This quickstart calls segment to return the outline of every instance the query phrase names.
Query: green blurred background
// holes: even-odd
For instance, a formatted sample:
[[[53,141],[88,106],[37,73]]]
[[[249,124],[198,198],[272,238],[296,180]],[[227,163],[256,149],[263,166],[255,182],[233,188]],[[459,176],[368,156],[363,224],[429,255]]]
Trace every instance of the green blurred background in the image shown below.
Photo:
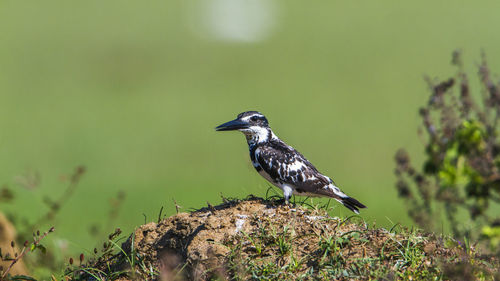
[[[251,167],[245,138],[238,132],[216,133],[214,127],[247,110],[259,110],[267,116],[276,134],[299,150],[324,173],[331,176],[348,193],[368,206],[361,216],[384,227],[399,222],[411,224],[394,188],[393,156],[398,147],[407,147],[418,164],[424,148],[416,133],[420,124],[417,109],[427,101],[428,91],[424,76],[447,78],[457,71],[450,64],[452,50],[464,50],[464,59],[474,87],[478,84],[474,77],[481,50],[486,51],[492,69],[500,69],[500,38],[498,34],[500,1],[444,1],[326,1],[322,2],[250,0],[158,1],[34,1],[4,0],[0,4],[0,180],[14,189],[17,198],[14,204],[0,206],[35,221],[48,210],[42,202],[45,196],[56,198],[66,189],[60,175],[70,174],[76,165],[86,165],[87,171],[73,197],[69,199],[54,223],[57,229],[52,241],[68,241],[70,253],[92,249],[97,241],[89,234],[90,224],[105,222],[110,208],[108,201],[122,189],[127,194],[119,216],[112,227],[120,227],[127,232],[148,220],[155,220],[162,205],[168,215],[175,213],[173,198],[186,210],[220,202],[220,194],[230,197],[264,196],[268,185]],[[34,171],[41,173],[41,185],[33,190],[27,190],[18,184],[18,177]],[[336,208],[332,213],[343,217],[350,214],[346,208]]]

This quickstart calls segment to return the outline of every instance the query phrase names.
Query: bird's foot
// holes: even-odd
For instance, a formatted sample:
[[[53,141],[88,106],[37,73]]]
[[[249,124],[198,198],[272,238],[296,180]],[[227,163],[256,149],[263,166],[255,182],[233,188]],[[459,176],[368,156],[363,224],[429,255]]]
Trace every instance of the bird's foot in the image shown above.
[[[288,204],[285,199],[286,198],[282,198],[278,199],[274,199],[273,201],[278,205],[286,205]]]
[[[291,198],[284,198],[284,207],[285,205],[288,209],[292,210],[295,209],[296,205],[295,203],[291,203],[289,199]]]

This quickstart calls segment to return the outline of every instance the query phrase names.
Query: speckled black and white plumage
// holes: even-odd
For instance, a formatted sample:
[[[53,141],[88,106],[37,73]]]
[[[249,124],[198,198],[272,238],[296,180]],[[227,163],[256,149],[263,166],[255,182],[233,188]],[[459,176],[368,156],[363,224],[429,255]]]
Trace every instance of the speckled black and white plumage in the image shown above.
[[[239,114],[235,120],[223,124],[216,128],[218,131],[231,130],[239,130],[245,134],[249,147],[251,160],[254,167],[263,177],[274,185],[283,190],[284,196],[287,203],[293,194],[304,196],[321,196],[333,198],[355,213],[359,213],[359,208],[367,208],[355,199],[344,194],[335,184],[332,179],[322,174],[301,154],[292,147],[286,144],[275,135],[269,126],[266,117],[260,113],[255,111],[249,111]]]

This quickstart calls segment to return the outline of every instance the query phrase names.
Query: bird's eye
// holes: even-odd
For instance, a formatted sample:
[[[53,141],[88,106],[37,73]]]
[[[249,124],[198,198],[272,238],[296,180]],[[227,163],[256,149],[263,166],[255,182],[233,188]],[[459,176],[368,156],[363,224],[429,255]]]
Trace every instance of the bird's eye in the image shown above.
[[[258,119],[258,117],[256,116],[252,116],[250,119],[253,121],[257,121]]]

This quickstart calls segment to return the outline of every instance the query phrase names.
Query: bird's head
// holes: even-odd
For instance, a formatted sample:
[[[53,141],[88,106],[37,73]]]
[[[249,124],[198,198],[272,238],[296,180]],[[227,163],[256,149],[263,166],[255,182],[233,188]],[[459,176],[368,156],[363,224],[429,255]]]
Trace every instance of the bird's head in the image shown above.
[[[238,114],[237,118],[233,120],[220,125],[216,127],[216,131],[228,131],[237,130],[243,132],[247,137],[248,140],[253,139],[257,141],[263,141],[267,139],[272,136],[272,132],[269,126],[268,121],[264,115],[259,112],[255,111],[249,111]]]

